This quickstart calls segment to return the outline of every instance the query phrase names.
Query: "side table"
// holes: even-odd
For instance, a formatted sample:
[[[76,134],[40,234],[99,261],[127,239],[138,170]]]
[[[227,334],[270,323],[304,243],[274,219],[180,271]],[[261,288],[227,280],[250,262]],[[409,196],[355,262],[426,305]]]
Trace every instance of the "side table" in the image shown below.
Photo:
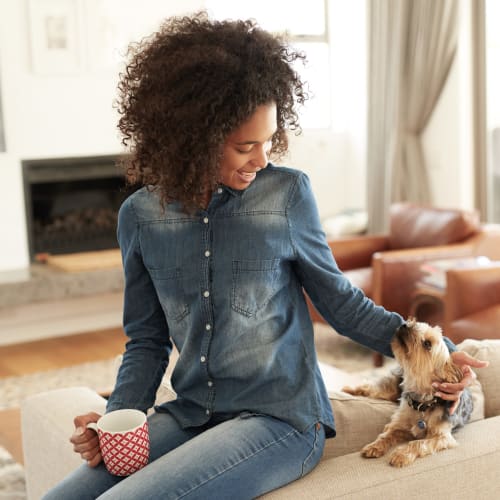
[[[421,271],[425,276],[416,284],[413,296],[409,314],[418,320],[426,322],[433,325],[438,325],[444,327],[444,315],[446,292],[446,274],[448,270],[453,269],[473,268],[489,266],[493,264],[487,256],[468,256],[467,257],[433,260],[422,264]]]

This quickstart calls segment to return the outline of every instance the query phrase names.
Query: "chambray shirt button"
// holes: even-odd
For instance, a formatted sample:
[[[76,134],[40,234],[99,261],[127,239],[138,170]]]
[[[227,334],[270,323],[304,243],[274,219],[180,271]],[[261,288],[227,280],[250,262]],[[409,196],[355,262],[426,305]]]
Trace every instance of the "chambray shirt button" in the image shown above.
[[[210,294],[209,291],[205,291],[204,290],[203,295],[205,298],[209,297]]]
[[[210,413],[211,413],[209,409],[206,409],[206,413],[205,411],[206,415],[210,415]]]
[[[203,220],[204,223],[207,224],[208,224],[209,220],[208,217],[204,217]]]
[[[205,356],[201,356],[200,359],[201,362],[204,363],[206,362],[206,358]]]
[[[212,387],[213,386],[213,382],[212,381],[208,381],[207,383],[208,387]]]
[[[208,251],[205,251],[204,255],[206,256],[204,257],[209,257],[210,255],[210,251],[206,250]]]
[[[223,190],[222,188],[218,188],[217,191],[218,194],[220,194],[224,191]]]
[[[211,330],[211,326],[210,324],[206,324],[205,327],[205,328],[207,331]]]

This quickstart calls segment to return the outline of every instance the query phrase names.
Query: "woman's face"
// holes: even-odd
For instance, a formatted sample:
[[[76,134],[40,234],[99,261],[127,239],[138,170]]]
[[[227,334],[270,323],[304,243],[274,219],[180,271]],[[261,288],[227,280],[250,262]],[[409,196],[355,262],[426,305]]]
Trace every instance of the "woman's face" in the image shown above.
[[[275,103],[270,103],[258,107],[253,115],[237,129],[229,135],[223,148],[223,157],[220,169],[220,182],[228,187],[239,190],[246,189],[253,181],[259,171],[267,166],[272,137],[277,130],[276,107]]]

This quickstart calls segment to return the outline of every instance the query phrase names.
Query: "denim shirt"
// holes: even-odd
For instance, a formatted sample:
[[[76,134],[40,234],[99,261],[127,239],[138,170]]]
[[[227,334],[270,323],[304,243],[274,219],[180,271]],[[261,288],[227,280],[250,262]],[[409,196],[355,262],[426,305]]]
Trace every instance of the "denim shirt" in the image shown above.
[[[340,333],[372,349],[391,356],[390,341],[403,319],[375,304],[349,282],[337,267],[323,232],[308,177],[300,171],[269,164],[246,190],[238,191],[222,186],[215,192],[206,210],[193,215],[185,214],[177,203],[168,204],[163,210],[156,191],[142,188],[124,201],[119,214],[118,237],[123,259],[125,279],[124,306],[124,329],[129,338],[114,390],[108,402],[107,411],[126,407],[146,410],[153,405],[156,391],[165,372],[173,342],[179,351],[179,357],[170,382],[178,396],[176,400],[156,407],[156,411],[169,411],[183,427],[200,426],[219,414],[258,413],[282,419],[300,431],[317,422],[323,422],[328,436],[335,435],[332,410],[317,362],[312,325],[302,290],[305,290],[323,317]]]

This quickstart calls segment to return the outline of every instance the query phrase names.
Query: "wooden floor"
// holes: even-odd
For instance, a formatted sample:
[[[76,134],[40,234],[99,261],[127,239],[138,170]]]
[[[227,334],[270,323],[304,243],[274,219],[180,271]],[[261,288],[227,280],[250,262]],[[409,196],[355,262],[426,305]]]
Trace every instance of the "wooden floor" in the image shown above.
[[[14,376],[55,369],[87,362],[108,359],[123,352],[126,337],[121,329],[113,329],[68,336],[60,337],[8,346],[0,346],[0,378]],[[21,446],[20,415],[18,408],[0,412],[0,445],[4,446],[12,455],[16,461],[23,463]]]

